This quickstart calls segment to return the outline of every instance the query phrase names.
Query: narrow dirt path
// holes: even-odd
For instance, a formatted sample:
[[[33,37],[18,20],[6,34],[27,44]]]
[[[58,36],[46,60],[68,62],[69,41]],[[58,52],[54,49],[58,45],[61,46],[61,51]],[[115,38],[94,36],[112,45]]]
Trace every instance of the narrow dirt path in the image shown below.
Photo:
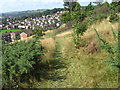
[[[68,32],[64,32],[56,35],[56,37],[60,37],[74,33],[71,31],[66,31]],[[52,39],[53,38],[47,38],[40,40],[43,42],[48,40],[48,41]],[[32,37],[35,35],[28,37],[22,40],[22,41],[32,39]],[[19,39],[18,41],[20,41]]]
[[[66,31],[68,32],[64,32],[60,34],[57,34],[56,37],[60,37],[71,34],[74,32],[70,31]]]

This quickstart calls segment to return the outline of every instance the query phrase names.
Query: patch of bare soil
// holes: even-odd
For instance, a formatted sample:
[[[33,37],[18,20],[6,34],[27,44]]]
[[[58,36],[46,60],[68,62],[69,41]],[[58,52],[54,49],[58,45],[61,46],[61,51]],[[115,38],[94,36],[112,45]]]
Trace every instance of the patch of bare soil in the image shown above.
[[[100,44],[98,40],[94,39],[88,44],[88,45],[85,51],[88,53],[95,53],[99,51],[100,49],[100,47],[98,45]]]

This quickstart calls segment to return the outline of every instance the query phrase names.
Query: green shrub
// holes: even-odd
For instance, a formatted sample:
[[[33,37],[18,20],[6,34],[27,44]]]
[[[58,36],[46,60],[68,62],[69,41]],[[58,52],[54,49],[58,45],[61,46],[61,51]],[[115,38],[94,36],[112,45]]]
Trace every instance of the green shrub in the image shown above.
[[[80,22],[82,23],[78,23],[77,25],[74,25],[75,31],[75,33],[82,35],[84,35],[82,34],[86,31],[87,27],[87,23],[85,22]]]
[[[43,53],[43,49],[40,43],[41,42],[36,41],[36,39],[32,39],[34,40],[24,41],[16,42],[12,44],[4,44],[2,48],[2,61],[3,61],[2,65],[3,71],[3,86],[5,87],[14,88],[18,88],[21,78],[21,75],[25,74],[30,73],[30,71],[34,69],[34,67],[37,63],[41,61],[40,57]]]
[[[16,40],[20,40],[20,35],[17,35],[16,38]]]
[[[65,13],[63,13],[60,18],[60,20],[64,23],[69,23],[67,22],[71,21],[71,13],[67,12]]]
[[[86,17],[86,13],[83,11],[79,11],[72,13],[71,19],[72,17],[72,23],[76,24],[77,23],[82,22]]]
[[[117,6],[115,10],[116,10],[117,14],[118,13],[120,12],[120,6]]]
[[[80,43],[80,36],[84,34],[84,33],[87,29],[87,23],[86,22],[82,22],[80,23],[79,23],[73,26],[74,30],[74,34],[73,34],[75,46],[78,47]]]
[[[105,14],[100,14],[97,18],[98,21],[102,21],[102,20],[107,18],[108,16]]]
[[[41,39],[41,36],[45,35],[43,32],[43,31],[42,27],[38,26],[37,27],[36,25],[34,30],[32,30],[33,34],[34,34],[36,35],[32,38]]]
[[[119,20],[119,16],[118,15],[114,13],[115,14],[111,14],[109,22],[114,22]]]
[[[113,12],[119,13],[120,11],[120,1],[116,2],[112,2],[110,5],[110,9],[113,10],[115,11]]]

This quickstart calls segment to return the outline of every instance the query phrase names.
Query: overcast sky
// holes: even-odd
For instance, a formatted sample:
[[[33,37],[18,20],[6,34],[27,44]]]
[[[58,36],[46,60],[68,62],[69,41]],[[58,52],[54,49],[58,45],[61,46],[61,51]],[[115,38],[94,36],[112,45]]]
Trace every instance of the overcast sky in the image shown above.
[[[0,2],[0,13],[6,12],[17,11],[34,10],[39,9],[46,9],[59,8],[63,7],[63,0],[3,0],[1,1]],[[81,5],[86,5],[90,2],[94,1],[96,0],[78,0],[78,3],[79,1]],[[106,0],[109,2],[111,2],[111,0]]]

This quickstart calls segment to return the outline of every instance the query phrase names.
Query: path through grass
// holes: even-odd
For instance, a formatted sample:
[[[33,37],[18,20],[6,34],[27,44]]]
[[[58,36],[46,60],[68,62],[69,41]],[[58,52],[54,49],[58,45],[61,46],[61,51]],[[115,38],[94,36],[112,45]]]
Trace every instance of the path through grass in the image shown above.
[[[46,44],[42,45],[47,47],[48,53],[45,55],[49,57],[46,59],[45,60],[49,63],[41,64],[43,65],[41,71],[39,71],[41,74],[42,75],[38,77],[41,78],[41,81],[38,81],[34,79],[34,83],[32,83],[32,87],[35,88],[117,88],[118,86],[118,73],[114,71],[114,68],[110,66],[109,67],[109,63],[105,61],[108,59],[107,54],[104,50],[95,51],[92,53],[87,52],[95,48],[93,46],[92,48],[88,47],[91,43],[91,42],[97,44],[95,41],[95,33],[92,31],[88,31],[92,33],[85,33],[85,34],[82,38],[80,44],[80,48],[78,49],[77,50],[74,46],[72,35],[73,34],[68,34],[64,36],[62,33],[61,35],[56,37],[56,36],[52,34],[48,35],[52,38],[48,38],[44,40],[44,43],[48,43]],[[112,37],[111,36],[110,30],[106,28],[104,32],[104,30],[99,30],[101,35],[106,38],[112,43],[114,43],[114,41]],[[55,44],[55,48],[54,46]]]
[[[81,49],[77,49],[75,48],[73,43],[72,42],[72,36],[70,35],[69,35],[62,37],[58,37],[55,39],[56,43],[56,47],[54,57],[50,59],[49,63],[50,67],[48,70],[49,72],[50,73],[45,76],[48,78],[41,80],[43,81],[39,82],[35,81],[33,87],[42,88],[117,88],[118,84],[118,79],[117,72],[114,71],[112,67],[110,67],[108,63],[105,63],[106,58],[107,60],[106,54],[108,54],[104,51],[103,50],[96,53],[90,54],[86,53],[81,47]]]

